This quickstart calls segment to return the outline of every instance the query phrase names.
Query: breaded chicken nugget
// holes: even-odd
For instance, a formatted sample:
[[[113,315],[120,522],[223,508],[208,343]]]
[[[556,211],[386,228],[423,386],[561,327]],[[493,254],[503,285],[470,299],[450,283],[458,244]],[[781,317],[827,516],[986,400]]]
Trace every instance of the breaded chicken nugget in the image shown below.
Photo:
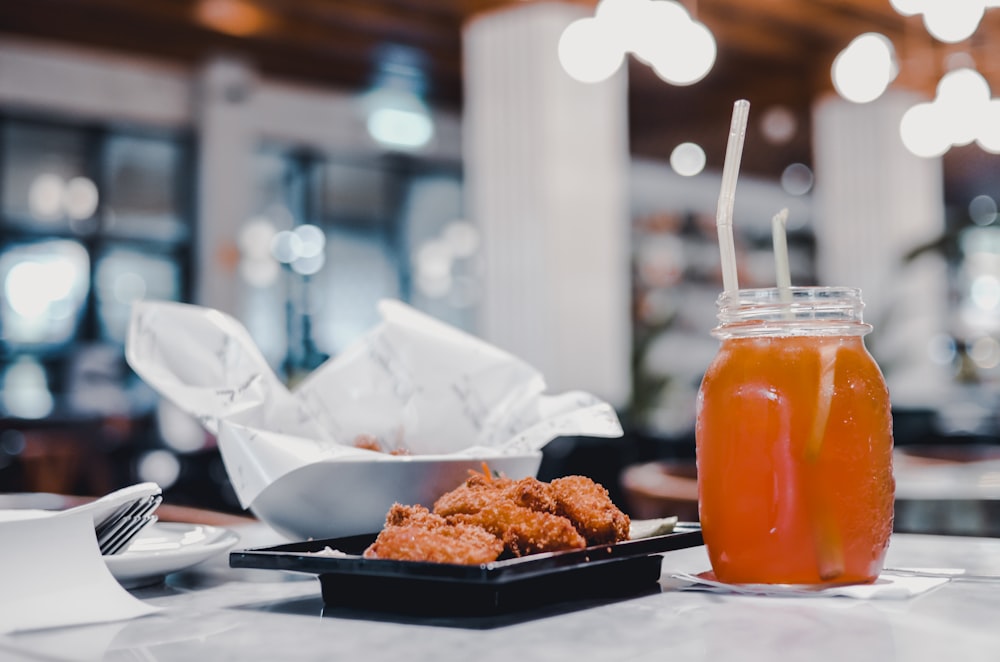
[[[532,477],[528,477],[517,481],[507,478],[487,478],[480,474],[472,474],[463,485],[441,496],[434,504],[433,512],[446,517],[457,514],[474,514],[501,499],[511,501],[516,504],[537,511],[555,513],[557,508],[557,502],[551,494],[549,485]]]
[[[461,486],[441,496],[434,504],[433,510],[437,515],[448,516],[461,513],[468,514],[475,513],[499,499],[503,498],[503,490],[515,482],[510,479],[502,478],[488,478],[481,474],[473,473]]]
[[[420,506],[404,506],[396,503],[387,514],[386,525],[375,540],[364,552],[364,558],[371,558],[475,565],[496,560],[503,551],[504,545],[497,537],[480,527],[464,524],[454,524]]]
[[[551,493],[558,504],[557,513],[569,519],[577,530],[585,537],[588,545],[594,545],[619,542],[628,539],[630,520],[628,516],[615,506],[605,488],[587,477],[577,475],[555,479],[550,483]]]
[[[416,525],[386,527],[371,546],[364,551],[364,558],[371,558],[473,565],[494,562],[503,551],[505,545],[497,538],[480,527],[458,524],[429,529]]]
[[[540,481],[533,477],[529,477],[512,482],[502,489],[504,497],[518,505],[535,511],[556,514],[558,506],[557,501],[552,493],[551,486],[547,483]]]
[[[447,517],[449,522],[479,526],[502,540],[505,547],[513,556],[524,556],[529,554],[582,548],[586,546],[586,542],[567,518],[549,513],[535,511],[518,505],[506,498],[500,498],[493,503],[473,514],[460,513]]]
[[[446,526],[447,522],[444,518],[429,511],[425,507],[418,505],[403,505],[395,502],[386,515],[385,526],[419,525],[428,528],[435,528],[441,526]]]

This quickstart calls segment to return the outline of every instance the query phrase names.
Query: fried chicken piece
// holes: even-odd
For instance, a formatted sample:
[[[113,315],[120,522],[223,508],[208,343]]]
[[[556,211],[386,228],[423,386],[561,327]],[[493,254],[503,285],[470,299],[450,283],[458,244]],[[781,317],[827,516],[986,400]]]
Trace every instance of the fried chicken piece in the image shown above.
[[[480,474],[474,472],[463,485],[441,496],[434,504],[433,512],[445,516],[476,513],[500,499],[505,499],[523,507],[542,512],[556,513],[557,503],[550,493],[549,485],[532,477],[525,478],[517,481],[507,478],[487,478]]]
[[[604,487],[587,477],[577,475],[555,479],[550,484],[550,490],[558,505],[557,513],[569,519],[586,540],[588,545],[594,545],[619,542],[628,539],[630,520],[611,500],[608,492]]]
[[[420,506],[405,506],[395,503],[387,515],[386,525],[375,540],[364,552],[364,558],[371,558],[475,565],[496,560],[505,548],[501,540],[482,528],[468,524],[452,523]]]
[[[434,504],[433,509],[434,513],[444,516],[459,514],[474,514],[498,500],[503,498],[503,490],[514,482],[510,479],[502,478],[488,478],[482,474],[474,473],[461,486],[441,496]]]
[[[431,512],[423,506],[415,505],[403,505],[396,502],[387,513],[385,523],[386,527],[394,526],[415,525],[431,529],[447,525],[447,521],[442,517]]]
[[[558,503],[552,492],[550,484],[540,481],[533,477],[529,477],[513,482],[502,488],[504,497],[518,505],[535,511],[554,514],[558,514]]]
[[[491,533],[503,542],[504,547],[514,556],[524,556],[530,554],[582,548],[586,546],[586,541],[567,518],[550,513],[536,511],[519,505],[502,496],[476,513],[460,513],[449,516],[447,521],[459,524],[475,525]]]

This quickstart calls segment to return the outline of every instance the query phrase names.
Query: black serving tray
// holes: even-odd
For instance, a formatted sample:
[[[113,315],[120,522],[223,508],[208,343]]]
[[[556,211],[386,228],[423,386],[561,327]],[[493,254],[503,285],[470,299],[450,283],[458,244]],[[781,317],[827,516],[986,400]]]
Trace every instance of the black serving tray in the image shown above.
[[[343,538],[312,540],[230,552],[230,567],[278,570],[315,574],[321,582],[322,596],[326,606],[427,615],[490,615],[570,601],[620,598],[648,591],[657,584],[661,571],[660,553],[704,544],[698,524],[680,524],[669,534],[582,549],[505,559],[481,565],[464,565],[362,558],[361,553],[375,540],[375,533]],[[343,552],[343,556],[316,555],[326,547]]]

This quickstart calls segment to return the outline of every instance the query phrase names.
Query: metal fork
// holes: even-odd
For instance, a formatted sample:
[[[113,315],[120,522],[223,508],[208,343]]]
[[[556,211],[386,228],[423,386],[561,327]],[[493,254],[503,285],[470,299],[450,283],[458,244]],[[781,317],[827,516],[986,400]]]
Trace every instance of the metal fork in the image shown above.
[[[124,549],[144,527],[158,519],[153,513],[162,501],[162,490],[156,483],[146,482],[119,489],[91,502],[62,511],[62,513],[73,513],[88,512],[93,519],[99,548],[102,555],[110,555],[118,553]]]
[[[124,505],[110,517],[95,528],[101,553],[106,556],[116,554],[123,550],[145,527],[159,519],[153,513],[161,502],[162,494],[155,494]]]

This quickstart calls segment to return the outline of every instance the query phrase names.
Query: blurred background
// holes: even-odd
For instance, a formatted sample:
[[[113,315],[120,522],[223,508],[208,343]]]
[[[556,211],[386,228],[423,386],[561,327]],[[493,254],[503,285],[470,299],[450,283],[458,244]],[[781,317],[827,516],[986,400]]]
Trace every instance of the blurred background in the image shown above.
[[[521,356],[544,372],[551,390],[586,389],[615,404],[628,432],[623,440],[559,439],[546,449],[543,474],[588,473],[640,512],[672,469],[689,478],[696,391],[714,351],[715,297],[722,288],[714,220],[733,101],[746,97],[752,105],[734,210],[741,286],[773,286],[770,219],[787,206],[793,283],[861,286],[875,330],[867,339],[892,392],[897,446],[990,457],[997,441],[1000,364],[1000,100],[1000,3],[996,0],[621,0],[549,2],[514,0],[34,0],[0,4],[0,490],[97,494],[137,480],[156,480],[174,502],[239,511],[212,438],[194,421],[152,392],[127,368],[122,353],[131,302],[142,298],[199,303],[231,313],[245,324],[274,368],[291,386],[376,323],[375,301],[395,297]]]

